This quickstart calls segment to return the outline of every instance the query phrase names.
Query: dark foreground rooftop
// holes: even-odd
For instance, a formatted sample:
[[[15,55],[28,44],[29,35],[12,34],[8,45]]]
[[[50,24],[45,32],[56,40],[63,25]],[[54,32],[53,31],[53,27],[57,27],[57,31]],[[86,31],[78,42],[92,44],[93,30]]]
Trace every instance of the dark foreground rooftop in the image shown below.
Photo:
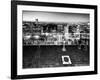
[[[62,67],[66,66],[64,67],[71,66],[88,66],[89,64],[89,48],[87,45],[87,49],[82,47],[82,49],[78,49],[78,46],[74,46],[70,45],[71,46],[66,46],[66,51],[64,52],[62,51],[62,47],[64,46],[39,46],[41,47],[37,46],[23,46],[23,68],[38,68],[53,67]],[[62,60],[62,56],[66,56],[65,55],[69,56],[72,63],[73,64],[63,64]]]

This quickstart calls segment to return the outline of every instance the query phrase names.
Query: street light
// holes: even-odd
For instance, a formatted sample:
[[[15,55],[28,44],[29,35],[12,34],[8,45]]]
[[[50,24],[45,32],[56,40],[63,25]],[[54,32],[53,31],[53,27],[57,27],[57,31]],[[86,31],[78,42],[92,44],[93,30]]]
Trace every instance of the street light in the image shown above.
[[[64,35],[63,35],[62,39],[63,37],[62,41],[63,39],[63,46],[62,51],[66,51],[65,44],[66,43]]]

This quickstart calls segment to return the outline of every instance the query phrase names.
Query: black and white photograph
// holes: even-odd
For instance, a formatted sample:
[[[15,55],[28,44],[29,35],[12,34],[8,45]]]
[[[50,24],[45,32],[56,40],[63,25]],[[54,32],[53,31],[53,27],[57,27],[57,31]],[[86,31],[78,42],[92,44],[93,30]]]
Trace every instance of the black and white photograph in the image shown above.
[[[96,6],[92,6],[86,5],[88,6],[82,5],[76,5],[72,4],[73,6],[72,8],[71,4],[69,4],[60,4],[47,3],[49,4],[43,3],[33,2],[33,6],[30,2],[28,4],[23,2],[22,3],[18,2],[16,10],[14,8],[13,10],[17,11],[16,13],[17,17],[12,19],[16,20],[15,25],[14,23],[12,24],[16,26],[16,34],[13,30],[13,33],[15,33],[17,38],[16,43],[16,50],[15,48],[16,53],[14,54],[18,57],[13,58],[13,60],[15,60],[17,67],[13,68],[16,69],[17,73],[13,73],[20,76],[31,75],[30,77],[38,77],[39,74],[42,77],[47,77],[51,75],[56,76],[58,73],[58,76],[62,75],[74,75],[74,73],[79,74],[91,74],[95,74],[96,72],[96,45],[95,41],[96,37],[96,33],[95,35],[96,29]],[[25,5],[20,5],[23,4]],[[15,16],[14,12],[13,13]],[[13,67],[15,66],[14,64]]]
[[[89,14],[71,13],[48,12],[30,11],[23,11],[22,16],[23,14],[23,19],[22,24],[23,24],[22,28],[23,36],[23,67],[24,69],[31,68],[37,68],[54,67],[66,67],[66,68],[70,66],[89,66],[89,61],[90,55],[89,50],[90,44],[89,46],[90,36],[90,18]]]

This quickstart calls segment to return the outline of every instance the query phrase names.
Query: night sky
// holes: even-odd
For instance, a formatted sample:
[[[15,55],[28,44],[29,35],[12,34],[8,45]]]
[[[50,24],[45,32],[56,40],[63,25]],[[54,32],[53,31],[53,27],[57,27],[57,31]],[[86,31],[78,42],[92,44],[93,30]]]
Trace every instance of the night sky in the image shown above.
[[[49,12],[35,11],[23,11],[23,21],[35,21],[35,19],[38,19],[40,23],[41,22],[68,22],[72,23],[83,22],[89,22],[89,14],[75,13],[69,13],[55,12]]]

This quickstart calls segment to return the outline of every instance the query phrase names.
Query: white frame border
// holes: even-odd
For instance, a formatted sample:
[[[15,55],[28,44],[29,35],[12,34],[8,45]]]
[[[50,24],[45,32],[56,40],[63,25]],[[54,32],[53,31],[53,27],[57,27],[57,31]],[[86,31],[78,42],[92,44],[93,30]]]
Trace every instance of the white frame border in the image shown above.
[[[62,73],[67,72],[65,73],[70,72],[79,72],[83,71],[81,72],[86,71],[94,71],[94,10],[92,9],[88,9],[72,8],[66,8],[68,7],[64,8],[58,7],[54,7],[38,6],[29,6],[21,5],[17,5],[17,75],[23,75],[36,74],[40,74],[55,73]],[[90,47],[91,45],[90,52],[90,66],[86,66],[70,67],[66,67],[68,68],[64,67],[50,68],[43,68],[35,69],[37,68],[27,69],[23,69],[22,66],[22,59],[23,61],[22,56],[22,10],[26,10],[29,11],[27,10],[31,11],[29,10],[34,11],[42,11],[57,12],[64,12],[83,13],[90,14]]]

